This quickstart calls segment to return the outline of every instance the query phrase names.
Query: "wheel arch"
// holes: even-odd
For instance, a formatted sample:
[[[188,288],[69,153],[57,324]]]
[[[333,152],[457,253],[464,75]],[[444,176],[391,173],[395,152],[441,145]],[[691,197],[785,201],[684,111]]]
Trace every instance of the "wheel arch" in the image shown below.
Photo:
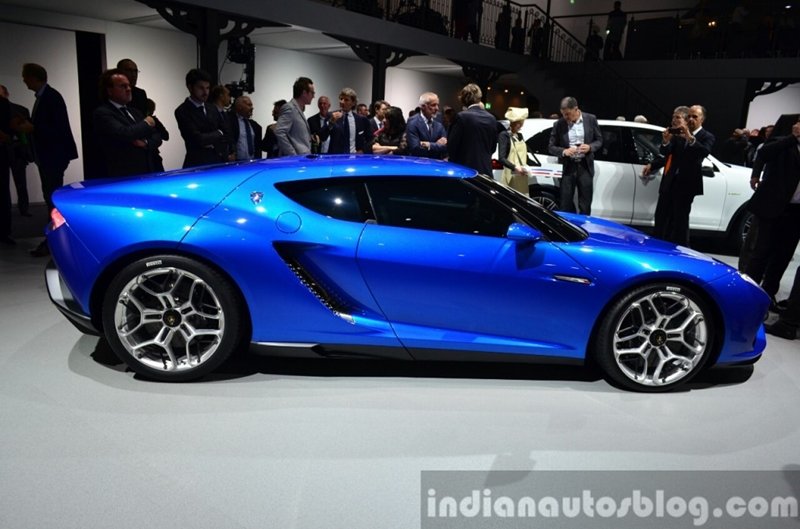
[[[614,304],[629,293],[636,289],[659,283],[670,283],[689,288],[698,294],[709,308],[713,318],[712,322],[715,330],[711,352],[705,367],[715,364],[721,352],[722,341],[726,331],[722,314],[717,304],[707,291],[699,284],[681,277],[652,276],[630,284],[610,298],[600,311],[589,336],[585,358],[586,364],[594,364],[594,347],[600,327],[605,316]]]
[[[195,260],[209,267],[222,276],[233,286],[235,295],[245,318],[242,327],[243,340],[249,342],[252,335],[252,318],[242,290],[230,274],[209,259],[195,253],[178,248],[151,248],[139,250],[120,256],[106,267],[96,280],[90,296],[90,311],[92,322],[101,333],[103,332],[102,313],[102,306],[105,293],[114,277],[128,265],[138,260],[149,257],[166,254]]]
[[[739,236],[738,228],[743,219],[748,215],[752,215],[748,208],[749,200],[742,203],[732,216],[731,219],[726,227],[726,231],[725,231],[727,239],[730,243],[735,245],[736,251],[740,250],[743,242]]]
[[[529,190],[531,193],[536,192],[546,192],[552,194],[556,197],[558,197],[560,192],[560,188],[553,184],[542,184],[537,183],[529,185]]]

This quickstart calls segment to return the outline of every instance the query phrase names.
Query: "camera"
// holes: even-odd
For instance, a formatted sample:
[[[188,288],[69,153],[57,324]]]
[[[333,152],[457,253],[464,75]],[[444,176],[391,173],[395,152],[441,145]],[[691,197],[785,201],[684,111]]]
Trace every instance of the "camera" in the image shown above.
[[[679,134],[684,130],[681,128],[676,128],[672,127],[668,129],[668,132],[671,134]]]

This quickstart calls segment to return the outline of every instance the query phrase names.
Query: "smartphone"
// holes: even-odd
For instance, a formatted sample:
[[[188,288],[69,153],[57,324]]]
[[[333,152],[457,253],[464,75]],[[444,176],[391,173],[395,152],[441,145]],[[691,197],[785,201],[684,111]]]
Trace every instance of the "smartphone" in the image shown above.
[[[679,134],[681,133],[683,129],[681,128],[669,128],[668,130],[670,134]]]

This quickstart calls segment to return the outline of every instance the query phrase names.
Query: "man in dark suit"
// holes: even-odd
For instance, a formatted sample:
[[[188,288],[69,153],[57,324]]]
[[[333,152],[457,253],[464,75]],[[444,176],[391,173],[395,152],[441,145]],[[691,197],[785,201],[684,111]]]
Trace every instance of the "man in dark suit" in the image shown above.
[[[591,207],[593,196],[593,180],[595,172],[594,161],[594,154],[602,147],[603,139],[596,117],[579,109],[577,100],[573,97],[564,97],[560,105],[561,117],[556,122],[551,132],[548,149],[551,155],[558,156],[562,166],[562,176],[560,186],[560,211],[576,213],[574,201],[576,187],[578,196],[578,213],[591,216]]]
[[[27,165],[34,160],[30,138],[28,134],[12,127],[13,135],[11,139],[9,154],[9,161],[13,180],[17,196],[17,205],[20,215],[29,217],[29,198],[27,186]],[[11,101],[9,92],[4,85],[0,85],[0,97],[8,100],[13,123],[30,123],[30,114],[28,109]]]
[[[390,105],[386,100],[378,100],[372,103],[372,108],[373,114],[370,120],[370,125],[373,136],[377,136],[377,131],[383,128],[383,121],[386,111],[389,109]]]
[[[447,140],[447,150],[450,161],[472,168],[482,174],[492,176],[491,156],[496,149],[499,131],[497,119],[482,106],[482,92],[478,84],[470,83],[463,87],[459,95],[460,102],[465,109],[456,115],[450,128]]]
[[[665,157],[665,162],[654,219],[654,235],[665,240],[689,247],[689,218],[694,197],[703,194],[702,162],[710,153],[715,141],[714,135],[702,128],[705,117],[705,108],[699,105],[690,106],[685,122],[673,116],[673,126],[663,131],[663,142],[659,152]]]
[[[32,133],[35,161],[39,171],[43,195],[48,208],[48,217],[53,208],[52,195],[55,190],[63,185],[64,174],[71,160],[78,159],[78,153],[70,125],[66,105],[62,96],[58,91],[47,84],[47,72],[42,66],[32,63],[25,63],[22,70],[22,77],[26,87],[35,93],[36,99],[32,112],[31,121],[21,130]],[[45,241],[30,253],[35,256],[44,256],[49,254]]]
[[[210,90],[210,76],[204,71],[197,69],[191,69],[186,76],[186,85],[190,95],[175,111],[175,116],[180,132],[185,144],[186,152],[183,168],[224,162],[229,160],[229,153],[230,139],[224,132],[226,126],[215,106],[207,102]]]
[[[442,123],[434,119],[439,110],[439,99],[437,93],[427,92],[421,95],[419,99],[420,112],[409,119],[406,130],[408,150],[409,155],[438,159],[444,159],[447,155],[447,134]]]
[[[328,152],[332,154],[351,154],[371,152],[373,139],[368,119],[355,113],[355,107],[357,103],[357,93],[351,88],[343,88],[340,93],[339,100],[341,110],[332,113],[331,123],[327,129],[320,129],[320,140],[324,142],[329,133],[330,141]]]
[[[131,102],[132,93],[130,81],[121,69],[111,69],[102,73],[100,80],[100,98],[104,101],[93,111],[93,131],[96,137],[96,145],[100,148],[106,169],[105,175],[111,177],[126,176],[154,172],[156,168],[155,162],[157,150],[162,141],[153,117],[149,116],[145,117],[139,110],[128,106]]]
[[[754,249],[745,270],[746,274],[759,283],[772,299],[771,310],[778,311],[775,296],[779,289],[780,281],[792,258],[800,240],[800,193],[798,189],[800,182],[800,121],[793,125],[791,134],[768,141],[759,149],[758,160],[764,162],[764,174],[747,206],[757,217],[759,227]]]
[[[322,129],[326,129],[331,121],[332,117],[330,113],[330,99],[325,95],[318,97],[317,102],[319,112],[308,118],[309,129],[311,133],[312,153],[327,154],[329,147],[330,139],[328,136],[324,142],[320,138],[320,133]],[[327,136],[326,131],[321,134]]]
[[[117,69],[121,70],[123,74],[127,76],[131,85],[132,95],[131,102],[126,106],[135,108],[143,115],[147,115],[147,96],[146,91],[137,86],[138,80],[138,66],[132,59],[126,58],[117,62]]]
[[[251,119],[253,114],[254,107],[252,101],[249,96],[242,96],[236,97],[232,109],[228,114],[229,125],[227,129],[231,130],[233,151],[236,160],[246,160],[261,159],[263,155],[262,132],[262,127],[255,121]]]

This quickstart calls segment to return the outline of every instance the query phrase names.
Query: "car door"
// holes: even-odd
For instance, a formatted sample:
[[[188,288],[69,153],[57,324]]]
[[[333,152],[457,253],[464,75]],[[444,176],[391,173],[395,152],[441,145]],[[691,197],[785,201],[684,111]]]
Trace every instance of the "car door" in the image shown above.
[[[692,206],[690,217],[690,228],[696,230],[723,230],[727,228],[727,222],[722,223],[722,216],[728,193],[727,182],[721,170],[725,168],[722,163],[709,156],[703,160],[702,168],[703,180],[703,194],[695,197]]]
[[[654,217],[663,170],[660,169],[647,177],[641,178],[635,178],[634,208],[631,225],[654,227]],[[635,127],[631,129],[636,156],[636,162],[633,167],[637,175],[641,175],[644,167],[658,159],[660,153],[659,149],[663,139],[661,130]]]
[[[505,234],[515,218],[511,210],[459,178],[398,178],[394,179],[369,180],[367,184],[378,223],[366,225],[361,236],[357,258],[366,282],[399,338],[412,354],[418,357],[431,350],[485,351],[525,354],[578,356],[584,354],[567,346],[565,337],[574,338],[582,318],[563,307],[565,299],[575,299],[579,286],[573,283],[554,281],[554,275],[585,276],[586,272],[555,245],[545,241],[520,243],[507,239]],[[576,329],[570,333],[571,321],[576,322]]]
[[[595,153],[595,174],[592,207],[592,215],[615,221],[624,224],[630,224],[633,216],[635,187],[637,178],[632,161],[630,134],[627,128],[610,125],[600,125],[603,138],[603,144],[600,150]]]

